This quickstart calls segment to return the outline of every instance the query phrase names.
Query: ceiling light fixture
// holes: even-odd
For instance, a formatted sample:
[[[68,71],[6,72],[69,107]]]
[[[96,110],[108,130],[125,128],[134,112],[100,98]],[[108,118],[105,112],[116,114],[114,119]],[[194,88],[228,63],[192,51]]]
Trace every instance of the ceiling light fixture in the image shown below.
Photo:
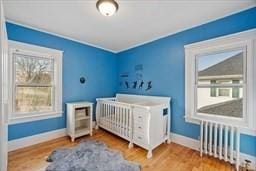
[[[117,12],[119,6],[117,2],[114,0],[98,0],[96,4],[96,6],[100,13],[105,16],[111,16],[115,13]]]

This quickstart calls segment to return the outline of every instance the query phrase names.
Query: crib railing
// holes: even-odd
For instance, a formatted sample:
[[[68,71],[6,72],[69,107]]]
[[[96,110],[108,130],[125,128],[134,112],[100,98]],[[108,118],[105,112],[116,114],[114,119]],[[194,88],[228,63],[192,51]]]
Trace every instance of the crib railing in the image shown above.
[[[128,140],[131,141],[132,137],[132,111],[130,105],[125,103],[117,102],[113,99],[97,99],[97,103],[98,103],[96,111],[96,119],[97,125],[118,135],[123,138]]]
[[[226,161],[236,165],[236,170],[240,170],[239,169],[240,160],[239,162],[240,149],[240,133],[239,128],[219,123],[217,123],[206,121],[201,121],[200,137],[200,155],[206,154],[222,160],[222,159]]]

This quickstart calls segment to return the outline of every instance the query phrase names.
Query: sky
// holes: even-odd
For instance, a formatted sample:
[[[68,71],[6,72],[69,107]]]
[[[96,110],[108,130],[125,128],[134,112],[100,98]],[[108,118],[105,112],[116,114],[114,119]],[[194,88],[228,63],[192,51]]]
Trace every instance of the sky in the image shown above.
[[[233,56],[242,52],[242,50],[233,50],[233,51],[217,53],[208,54],[204,55],[199,55],[198,58],[198,70],[201,71],[209,67],[214,65],[227,59],[232,57]]]

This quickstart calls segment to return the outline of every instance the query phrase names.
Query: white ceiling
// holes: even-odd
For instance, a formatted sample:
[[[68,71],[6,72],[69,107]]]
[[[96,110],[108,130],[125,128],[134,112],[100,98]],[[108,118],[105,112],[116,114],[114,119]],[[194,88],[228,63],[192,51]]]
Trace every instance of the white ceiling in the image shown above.
[[[115,52],[118,52],[159,38],[168,35],[211,21],[251,7],[256,6],[256,0],[116,0],[119,4],[119,10],[113,17],[106,17],[102,15],[97,11],[95,6],[96,0],[4,0],[4,7],[6,18],[11,21],[67,37],[88,44]]]

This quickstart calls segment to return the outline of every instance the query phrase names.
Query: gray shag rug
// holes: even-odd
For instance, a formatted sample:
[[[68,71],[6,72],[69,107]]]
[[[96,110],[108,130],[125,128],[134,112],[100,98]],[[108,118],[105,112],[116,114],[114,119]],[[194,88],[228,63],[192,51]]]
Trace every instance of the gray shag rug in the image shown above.
[[[97,141],[90,140],[88,141],[83,141],[78,145],[74,147],[70,148],[62,148],[54,150],[47,159],[47,161],[52,163],[46,168],[46,171],[140,171],[140,165],[136,163],[125,160],[120,152],[113,150],[108,149],[104,143]]]

